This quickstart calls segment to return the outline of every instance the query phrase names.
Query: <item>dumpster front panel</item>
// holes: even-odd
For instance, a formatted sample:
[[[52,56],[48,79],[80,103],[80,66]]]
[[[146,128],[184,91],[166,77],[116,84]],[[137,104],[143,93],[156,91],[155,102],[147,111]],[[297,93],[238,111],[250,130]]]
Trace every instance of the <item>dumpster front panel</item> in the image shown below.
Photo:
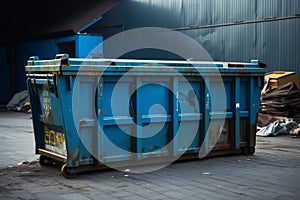
[[[61,106],[57,91],[55,84],[56,76],[38,75],[28,76],[28,83],[30,98],[31,102],[35,102],[31,104],[32,110],[34,110],[34,124],[37,129],[35,129],[35,137],[38,144],[37,145],[38,148],[44,148],[48,150],[52,151],[63,156],[67,156],[66,143],[66,139],[64,131],[64,126],[62,117]]]

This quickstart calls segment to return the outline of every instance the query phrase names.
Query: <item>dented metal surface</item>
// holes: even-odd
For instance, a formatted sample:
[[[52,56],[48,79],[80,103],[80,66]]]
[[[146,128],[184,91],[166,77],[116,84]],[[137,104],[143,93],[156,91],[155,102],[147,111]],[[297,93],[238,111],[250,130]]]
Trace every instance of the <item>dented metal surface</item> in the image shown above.
[[[180,61],[114,60],[113,66],[110,59],[70,59],[62,58],[63,62],[58,60],[42,61],[32,60],[26,67],[30,97],[32,104],[35,137],[38,151],[45,156],[51,155],[52,160],[57,153],[59,162],[62,156],[66,157],[66,163],[68,167],[76,167],[98,163],[102,164],[159,158],[169,158],[181,153],[188,155],[197,153],[204,142],[207,151],[212,150],[214,154],[224,154],[237,152],[254,147],[256,115],[258,107],[265,68],[260,68],[258,62],[254,61],[250,63],[198,62],[192,62],[196,67],[192,67],[190,62]],[[210,110],[210,95],[215,92],[220,84],[224,84],[227,102],[226,110]],[[215,123],[215,128],[210,131],[222,133],[219,138],[213,138],[215,134],[205,139],[207,127],[210,122]],[[54,62],[61,63],[56,70],[48,67]],[[223,82],[217,82],[213,79],[220,72]],[[192,131],[196,133],[191,144],[187,143]],[[176,136],[179,124],[186,130]],[[164,146],[174,140],[176,142],[171,149]],[[121,89],[114,98],[114,89],[118,85]],[[200,126],[196,129],[191,125],[195,122]],[[151,135],[151,130],[157,130],[156,135]],[[225,118],[225,126],[220,122]],[[147,125],[151,125],[151,129],[147,129]],[[79,88],[79,92],[73,88]],[[154,107],[158,104],[162,107]],[[140,155],[136,158],[136,152]],[[114,111],[112,105],[116,106]]]

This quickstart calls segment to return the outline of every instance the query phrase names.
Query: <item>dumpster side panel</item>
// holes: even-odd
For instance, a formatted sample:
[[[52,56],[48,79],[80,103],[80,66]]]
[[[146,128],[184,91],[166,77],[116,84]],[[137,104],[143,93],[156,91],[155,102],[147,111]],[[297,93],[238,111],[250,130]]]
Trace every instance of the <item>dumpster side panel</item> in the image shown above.
[[[254,147],[256,143],[256,128],[257,116],[259,108],[260,102],[260,97],[261,93],[260,93],[262,86],[263,88],[264,78],[262,77],[253,76],[251,77],[250,78],[250,106],[250,113],[249,118],[250,124],[249,141],[249,145],[250,147]]]
[[[155,80],[155,77],[152,77],[156,83],[147,83],[147,80],[140,83],[144,85],[137,89],[137,104],[136,102],[137,110],[137,114],[138,130],[137,134],[139,136],[137,140],[140,140],[140,147],[137,151],[137,153],[147,153],[151,152],[162,153],[163,149],[162,149],[168,142],[168,135],[172,132],[168,132],[169,126],[167,119],[171,111],[169,105],[169,99],[168,82],[163,82],[160,80]]]
[[[178,136],[177,141],[178,145],[176,151],[181,152],[181,153],[188,150],[192,152],[197,152],[201,144],[200,131],[200,125],[202,118],[201,106],[203,95],[201,92],[204,87],[204,85],[202,78],[196,79],[192,77],[187,77],[187,80],[179,80],[178,86],[178,90],[179,96],[178,96],[180,104],[178,112],[179,114],[179,120],[180,132],[177,133]],[[193,141],[189,141],[192,133],[196,133]],[[185,130],[181,132],[180,130]],[[188,144],[191,143],[191,145]]]
[[[144,153],[143,159],[155,155],[158,157],[165,155],[171,156],[174,153],[182,153],[187,150],[198,151],[200,144],[199,121],[201,117],[200,108],[200,94],[202,94],[200,87],[205,87],[201,78],[197,80],[193,78],[190,83],[183,81],[176,80],[178,93],[170,91],[170,79],[153,77],[143,78],[143,81],[139,81],[139,78],[131,77],[117,83],[117,79],[108,77],[104,77],[103,86],[103,130],[106,139],[102,142],[105,147],[101,150],[104,162],[111,162],[120,161],[123,159],[133,158],[131,153]],[[173,106],[172,99],[178,94],[180,105],[176,108]],[[165,149],[172,139],[176,140],[176,145],[171,149]],[[177,121],[171,120],[171,115],[175,115],[176,109],[178,109],[181,114],[177,117]],[[114,89],[118,90],[118,96],[122,96],[122,98],[113,98]],[[176,122],[181,128],[180,130],[172,128]],[[191,139],[191,134],[196,132],[196,137]],[[101,125],[101,117],[98,117],[99,122]],[[139,84],[140,88],[134,89]],[[178,133],[179,137],[174,138]],[[195,92],[195,96],[190,92]],[[191,84],[192,88],[187,87]]]
[[[133,118],[130,114],[134,114],[132,110],[134,109],[132,104],[129,105],[130,99],[131,89],[134,83],[132,78],[127,80],[128,81],[119,82],[117,86],[116,86],[119,77],[115,76],[105,76],[102,83],[98,86],[102,88],[98,98],[103,98],[103,100],[98,103],[98,110],[102,110],[101,111],[98,116],[98,121],[102,128],[100,131],[102,135],[99,156],[103,162],[114,162],[118,161],[129,160],[132,156],[131,152],[135,152],[135,131]],[[114,98],[112,97],[115,87],[117,95],[122,98]],[[111,109],[113,105],[115,109]]]
[[[92,152],[97,150],[97,123],[95,112],[95,107],[94,103],[95,97],[95,87],[96,82],[93,76],[92,77],[88,76],[60,76],[60,85],[59,89],[61,97],[60,97],[62,106],[64,122],[65,126],[66,138],[68,145],[68,159],[67,163],[69,167],[76,167],[82,165],[87,165],[95,163],[92,155],[91,154]],[[90,149],[91,153],[87,150]],[[77,81],[74,81],[76,77]]]
[[[223,78],[223,83],[211,80],[209,86],[209,91],[218,98],[218,91],[221,84],[224,84],[227,102],[225,111],[218,105],[214,105],[214,110],[209,110],[208,120],[215,128],[210,130],[210,132],[204,132],[203,123],[205,113],[201,107],[204,103],[204,80],[191,78],[188,83],[184,81],[177,81],[178,98],[180,102],[179,111],[178,124],[184,131],[179,134],[172,128],[175,124],[171,117],[175,112],[171,102],[175,94],[169,90],[170,86],[170,80],[164,81],[156,77],[149,77],[141,82],[139,78],[133,77],[127,77],[126,81],[118,81],[120,77],[110,76],[105,76],[102,86],[103,88],[103,93],[101,97],[102,106],[97,105],[99,111],[103,105],[102,118],[98,116],[98,123],[104,125],[102,130],[105,136],[98,143],[103,145],[97,147],[99,152],[92,155],[101,158],[104,163],[124,161],[134,159],[133,153],[143,153],[142,158],[147,158],[154,155],[158,157],[174,153],[194,153],[198,152],[202,144],[206,144],[207,150],[212,149],[219,154],[224,154],[230,151],[234,152],[239,151],[241,147],[249,146],[251,141],[253,141],[253,135],[247,127],[252,123],[250,115],[257,112],[257,104],[250,106],[251,79],[255,95],[252,94],[253,102],[258,100],[260,87],[257,81],[257,77],[254,78],[233,76]],[[92,89],[96,83],[95,79],[87,78],[80,82],[80,91],[85,91],[80,93],[80,105],[78,105],[83,112],[79,111],[81,117],[92,119],[94,110],[85,106],[92,105]],[[95,135],[95,131],[92,127],[89,129],[80,128],[80,137],[85,147],[91,147],[97,145],[91,142],[98,138],[84,137],[81,135]],[[79,157],[83,160],[92,157],[86,148],[80,147],[80,151],[84,152]],[[196,96],[197,104],[194,103],[189,96],[190,91],[187,84],[191,84]],[[169,142],[173,140],[176,134],[180,135],[176,140],[176,145],[171,149],[164,148]],[[191,133],[197,132],[192,142],[188,142]],[[118,95],[125,98],[114,98],[113,94],[116,87]],[[226,118],[224,124],[219,114],[224,113]],[[203,136],[205,133],[209,135],[206,142]],[[195,126],[194,121],[200,121],[199,126]],[[137,90],[132,89],[139,85]],[[115,107],[114,111],[111,107]]]
[[[187,64],[182,67],[180,63],[172,63],[180,73],[174,73],[167,67],[163,68],[159,67],[152,60],[147,67],[147,61],[130,61],[118,60],[109,67],[105,67],[109,61],[80,59],[64,60],[40,61],[31,60],[28,70],[37,70],[36,74],[28,74],[28,87],[32,103],[33,117],[37,150],[42,149],[64,156],[68,167],[76,167],[85,165],[108,164],[113,162],[139,160],[179,156],[183,154],[190,157],[201,157],[200,152],[205,156],[210,155],[234,153],[243,151],[252,153],[255,145],[256,117],[259,108],[260,92],[263,82],[263,71],[254,63],[246,64],[238,63],[231,66],[221,67],[224,63],[218,63],[221,74],[221,80],[217,78],[218,73],[206,63],[198,63],[201,75]],[[77,73],[78,67],[84,69]],[[222,91],[226,92],[226,96],[222,96]],[[144,67],[138,67],[141,62]],[[236,66],[246,65],[243,68]],[[99,73],[104,72],[100,78]],[[225,108],[220,104],[224,102]]]

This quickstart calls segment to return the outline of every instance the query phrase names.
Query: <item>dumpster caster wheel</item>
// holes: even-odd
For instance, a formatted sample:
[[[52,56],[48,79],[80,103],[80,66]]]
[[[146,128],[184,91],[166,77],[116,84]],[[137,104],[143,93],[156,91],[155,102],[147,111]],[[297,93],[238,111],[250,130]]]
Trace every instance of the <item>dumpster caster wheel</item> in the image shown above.
[[[77,173],[73,173],[71,172],[72,168],[71,167],[67,167],[67,164],[64,164],[61,169],[61,171],[63,175],[66,179],[70,179],[76,177]]]
[[[39,160],[39,164],[42,166],[48,166],[52,164],[54,162],[52,160],[42,155],[40,155]]]
[[[244,154],[248,156],[252,156],[255,152],[255,147],[245,147],[243,151]]]

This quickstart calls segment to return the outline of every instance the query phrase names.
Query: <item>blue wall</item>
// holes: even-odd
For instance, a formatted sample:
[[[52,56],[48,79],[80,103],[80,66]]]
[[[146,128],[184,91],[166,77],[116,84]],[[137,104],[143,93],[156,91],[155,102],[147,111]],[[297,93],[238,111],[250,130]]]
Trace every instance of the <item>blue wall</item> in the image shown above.
[[[54,59],[55,55],[59,53],[68,53],[66,52],[59,52],[58,45],[60,43],[68,42],[73,41],[75,42],[75,57],[82,58],[87,57],[89,53],[94,47],[102,42],[102,36],[78,35],[73,35],[75,36],[64,37],[45,40],[32,41],[24,43],[17,45],[16,50],[16,57],[17,63],[16,65],[18,70],[17,81],[17,90],[21,90],[26,89],[26,77],[25,68],[27,61],[30,56],[39,56],[40,59]]]
[[[41,59],[48,59],[53,58],[55,54],[53,46],[53,41],[51,40],[40,40],[38,41],[34,41],[22,43],[17,45],[16,48],[16,58],[17,78],[17,82],[16,86],[18,92],[19,91],[26,89],[26,78],[25,67],[27,63],[28,58],[31,56],[37,55]]]
[[[0,47],[0,71],[1,69],[0,78],[1,82],[0,103],[1,104],[7,103],[15,93],[26,89],[26,78],[25,67],[30,56],[39,56],[40,59],[54,59],[55,55],[59,53],[69,53],[67,52],[60,52],[58,46],[60,43],[69,42],[74,42],[75,48],[75,57],[82,58],[86,58],[93,49],[100,44],[100,47],[97,48],[97,54],[103,55],[101,44],[102,40],[103,42],[102,36],[84,35],[73,35],[73,36],[54,38],[24,42],[13,45],[14,49],[13,51],[10,46],[4,46]],[[11,57],[12,60],[8,63],[6,59],[8,50],[12,52],[13,57]],[[15,65],[15,70],[12,69]]]

